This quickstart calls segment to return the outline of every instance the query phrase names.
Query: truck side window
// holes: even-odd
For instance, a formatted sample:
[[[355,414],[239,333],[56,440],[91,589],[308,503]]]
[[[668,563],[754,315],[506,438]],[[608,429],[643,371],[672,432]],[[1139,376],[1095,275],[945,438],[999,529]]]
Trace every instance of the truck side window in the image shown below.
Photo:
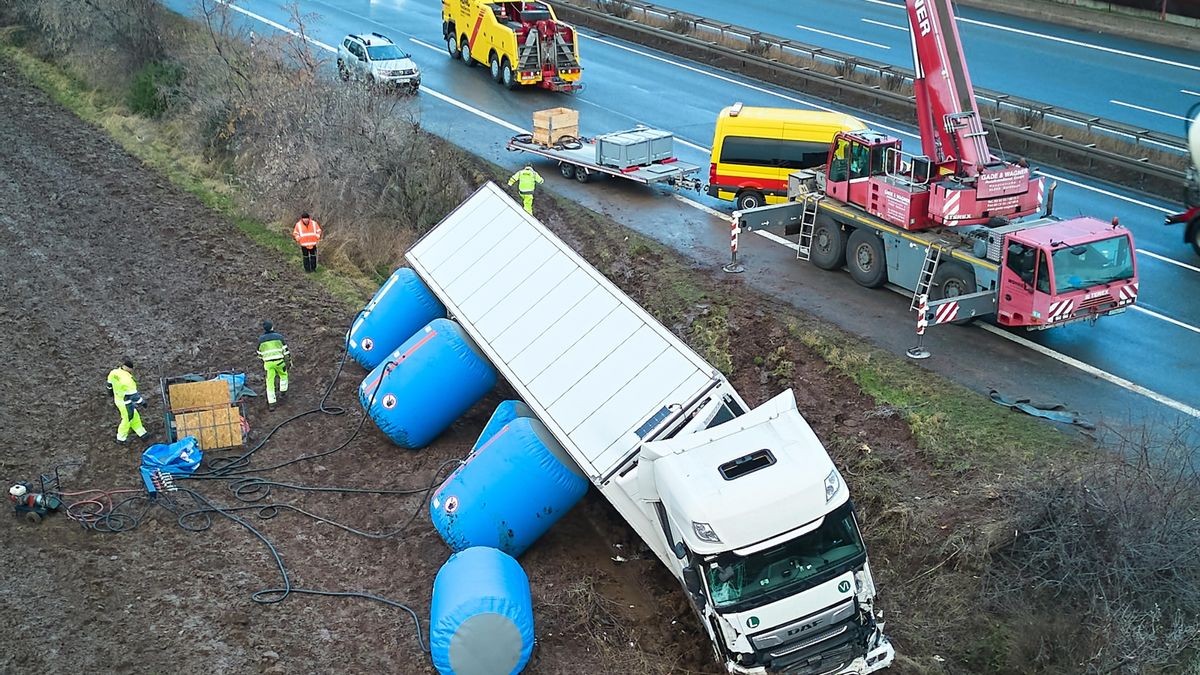
[[[850,171],[850,180],[868,177],[869,173],[869,150],[864,146],[858,143],[851,144]]]
[[[848,167],[849,141],[839,138],[837,142],[830,168],[829,180],[839,182],[848,180]]]
[[[1043,253],[1039,251],[1038,258],[1037,280],[1036,287],[1039,292],[1050,293],[1050,277],[1046,260],[1047,256]]]
[[[1008,246],[1008,253],[1006,261],[1006,266],[1017,274],[1019,278],[1029,285],[1033,285],[1034,279],[1035,257],[1035,250],[1022,244],[1013,243]]]

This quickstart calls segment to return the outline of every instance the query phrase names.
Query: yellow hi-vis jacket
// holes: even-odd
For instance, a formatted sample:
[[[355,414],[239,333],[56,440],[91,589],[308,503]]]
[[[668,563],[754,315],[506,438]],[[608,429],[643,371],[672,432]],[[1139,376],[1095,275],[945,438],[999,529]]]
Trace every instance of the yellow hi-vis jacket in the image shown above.
[[[543,181],[542,177],[531,167],[525,167],[512,175],[507,183],[511,186],[516,182],[521,193],[532,193],[536,184],[541,184]]]
[[[108,375],[107,381],[112,391],[116,403],[120,405],[124,405],[126,395],[131,394],[136,394],[138,391],[136,380],[132,374],[122,368],[115,368]]]

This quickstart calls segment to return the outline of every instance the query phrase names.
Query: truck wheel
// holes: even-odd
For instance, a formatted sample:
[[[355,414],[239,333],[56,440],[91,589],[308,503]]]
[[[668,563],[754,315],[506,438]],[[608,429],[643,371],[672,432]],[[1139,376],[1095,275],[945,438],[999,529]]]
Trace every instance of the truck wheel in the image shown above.
[[[954,261],[948,261],[939,265],[931,281],[928,297],[932,300],[940,300],[975,293],[977,289],[975,272],[964,264]],[[951,322],[956,325],[964,325],[972,322],[973,316]]]
[[[819,217],[814,227],[813,236],[810,252],[810,262],[818,268],[828,270],[838,269],[844,265],[847,243],[847,235],[840,224],[827,217]]]
[[[587,168],[583,167],[576,167],[575,174],[574,176],[577,182],[582,183],[580,184],[589,182],[590,174]]]
[[[883,285],[887,279],[887,272],[883,244],[879,236],[870,230],[862,229],[856,229],[849,235],[847,253],[847,267],[852,277],[859,284],[868,288],[877,288]]]
[[[764,205],[765,201],[762,193],[752,190],[746,190],[738,193],[735,200],[737,210],[747,210],[760,207]]]
[[[501,84],[511,90],[516,89],[518,85],[514,72],[508,59],[506,56],[503,60],[501,70]]]
[[[576,166],[565,162],[559,164],[560,175],[569,180],[570,179],[576,178],[577,172]]]
[[[501,83],[501,68],[500,61],[494,51],[489,56],[489,67],[491,76],[496,83]]]
[[[452,59],[457,59],[461,57],[461,50],[459,47],[458,41],[453,34],[451,34],[446,36],[447,52]]]
[[[469,67],[474,67],[475,62],[471,54],[469,42],[465,34],[460,37],[460,50],[461,60]]]
[[[1200,215],[1189,222],[1187,231],[1189,242],[1193,248],[1196,255],[1200,256]]]

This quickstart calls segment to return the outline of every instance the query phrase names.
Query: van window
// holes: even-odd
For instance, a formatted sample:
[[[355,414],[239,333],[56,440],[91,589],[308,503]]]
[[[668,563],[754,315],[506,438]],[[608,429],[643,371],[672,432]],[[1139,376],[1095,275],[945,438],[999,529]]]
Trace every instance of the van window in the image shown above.
[[[826,160],[828,145],[824,143],[730,136],[723,141],[719,162],[724,163],[791,169],[806,169],[822,165]]]

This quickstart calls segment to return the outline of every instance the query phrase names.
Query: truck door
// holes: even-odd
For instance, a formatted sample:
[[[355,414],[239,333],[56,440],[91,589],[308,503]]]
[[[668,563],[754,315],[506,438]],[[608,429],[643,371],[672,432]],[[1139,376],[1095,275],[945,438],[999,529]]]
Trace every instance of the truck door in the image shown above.
[[[1026,325],[1035,311],[1042,312],[1048,307],[1051,290],[1051,282],[1045,252],[1040,249],[1017,242],[1009,242],[1005,249],[1005,256],[1001,270],[1001,299],[997,311],[1002,324]]]

